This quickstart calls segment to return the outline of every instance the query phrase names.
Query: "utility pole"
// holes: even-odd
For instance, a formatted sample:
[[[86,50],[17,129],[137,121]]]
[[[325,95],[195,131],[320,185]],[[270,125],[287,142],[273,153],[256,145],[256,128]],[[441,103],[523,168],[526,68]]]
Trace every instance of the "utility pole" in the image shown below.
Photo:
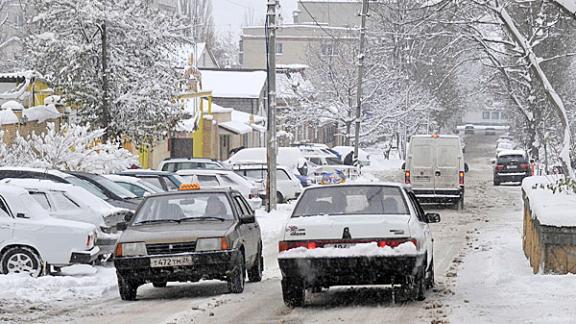
[[[354,160],[354,164],[358,166],[359,154],[359,141],[361,120],[362,110],[362,88],[364,65],[364,59],[365,55],[364,51],[364,47],[366,28],[366,18],[368,14],[368,0],[362,0],[361,22],[360,35],[359,41],[358,66],[357,96],[357,107],[356,111],[355,132]]]
[[[101,41],[101,57],[102,79],[102,90],[103,94],[102,103],[102,123],[101,127],[106,128],[107,130],[104,136],[105,140],[109,139],[109,135],[111,134],[110,130],[108,127],[111,121],[109,108],[108,105],[108,92],[109,88],[108,81],[108,68],[107,45],[107,41],[106,20],[100,25]]]
[[[277,163],[276,116],[276,27],[276,21],[277,15],[276,10],[280,0],[268,0],[267,5],[267,22],[266,27],[268,36],[267,49],[268,58],[267,71],[267,82],[268,86],[267,101],[267,164],[266,193],[268,199],[267,212],[277,209],[277,178]]]

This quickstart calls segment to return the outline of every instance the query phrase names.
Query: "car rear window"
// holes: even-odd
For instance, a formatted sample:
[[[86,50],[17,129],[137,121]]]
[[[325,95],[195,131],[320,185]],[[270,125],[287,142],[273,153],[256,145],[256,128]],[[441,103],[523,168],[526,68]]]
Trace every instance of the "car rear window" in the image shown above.
[[[505,155],[498,157],[498,163],[500,164],[504,164],[514,162],[520,163],[528,161],[526,157],[523,155],[517,154],[519,155]]]
[[[377,186],[335,186],[333,187],[320,187],[306,190],[299,201],[293,213],[292,217],[327,215],[344,215],[389,214],[409,214],[409,210],[403,195],[401,189],[397,187]]]

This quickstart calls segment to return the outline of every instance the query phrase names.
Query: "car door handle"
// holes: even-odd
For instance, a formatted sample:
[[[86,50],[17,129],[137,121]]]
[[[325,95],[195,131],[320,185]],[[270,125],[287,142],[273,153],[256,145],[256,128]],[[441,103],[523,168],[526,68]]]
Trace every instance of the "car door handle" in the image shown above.
[[[439,171],[435,171],[435,176],[441,176],[441,172]]]

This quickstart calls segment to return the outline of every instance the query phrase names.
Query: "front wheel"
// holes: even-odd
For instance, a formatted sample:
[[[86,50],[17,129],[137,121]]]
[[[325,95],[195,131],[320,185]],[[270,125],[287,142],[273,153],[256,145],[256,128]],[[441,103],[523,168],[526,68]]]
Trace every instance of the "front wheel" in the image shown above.
[[[134,301],[136,298],[137,293],[138,285],[137,283],[127,278],[122,277],[118,272],[117,274],[118,283],[119,289],[119,293],[122,300],[130,301]]]
[[[26,273],[33,277],[37,277],[43,274],[42,260],[38,254],[33,250],[27,247],[14,247],[7,249],[0,259],[0,268],[4,274],[15,274]]]
[[[293,308],[303,306],[305,301],[305,287],[302,279],[298,278],[283,278],[281,282],[284,303],[289,307]]]
[[[242,293],[244,289],[245,281],[245,272],[246,274],[244,256],[241,254],[240,260],[239,260],[231,274],[228,279],[228,288],[231,293]]]

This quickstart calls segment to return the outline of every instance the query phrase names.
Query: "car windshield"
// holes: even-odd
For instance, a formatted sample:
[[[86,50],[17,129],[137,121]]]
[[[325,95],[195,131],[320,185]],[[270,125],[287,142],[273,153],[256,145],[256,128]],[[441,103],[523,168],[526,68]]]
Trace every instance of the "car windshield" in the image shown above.
[[[85,180],[72,176],[68,177],[66,177],[66,181],[67,181],[71,184],[83,188],[99,198],[104,200],[108,200],[109,198],[103,191],[102,189],[93,184],[86,180]]]
[[[100,185],[104,187],[111,192],[120,197],[124,199],[130,199],[137,198],[137,196],[132,193],[128,190],[119,185],[112,181],[104,177],[96,175],[91,175],[90,177],[95,181],[97,181]]]
[[[400,188],[383,186],[336,186],[332,187],[319,187],[308,190],[304,192],[293,213],[292,217],[327,215],[345,215],[388,214],[409,214],[408,208],[401,191]]]
[[[204,220],[210,219],[217,220],[230,220],[234,219],[232,209],[225,193],[192,193],[189,192],[180,194],[157,196],[146,199],[137,213],[134,217],[134,225],[158,222],[174,222]]]

